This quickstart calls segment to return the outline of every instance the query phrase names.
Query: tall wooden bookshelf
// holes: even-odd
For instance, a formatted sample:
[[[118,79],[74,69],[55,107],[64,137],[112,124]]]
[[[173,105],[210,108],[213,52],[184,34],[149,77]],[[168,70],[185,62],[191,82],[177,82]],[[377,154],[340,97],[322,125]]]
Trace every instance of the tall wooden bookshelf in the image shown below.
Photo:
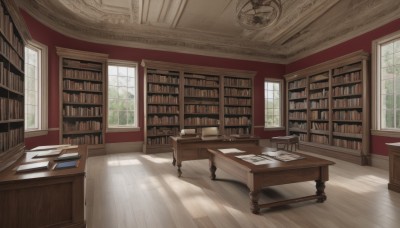
[[[13,8],[9,1],[1,0],[0,3],[0,172],[12,164],[23,154],[24,148],[24,57],[24,40],[20,33],[15,20],[17,20],[12,12]]]
[[[368,54],[362,51],[358,51],[344,56],[285,76],[287,83],[287,134],[293,135],[294,134],[300,136],[300,145],[306,150],[338,158],[362,165],[368,165],[370,162],[369,147],[369,125],[370,121],[369,116],[369,80],[367,66],[368,58]]]
[[[196,129],[196,133],[200,134],[203,127],[218,127],[221,134],[229,135],[232,134],[253,134],[254,130],[252,119],[253,119],[253,78],[256,72],[180,64],[165,62],[147,60],[143,60],[142,65],[145,69],[145,139],[143,151],[146,153],[154,153],[168,151],[172,151],[172,148],[170,136],[178,136],[181,129]]]
[[[87,144],[91,150],[104,148],[105,139],[106,107],[105,96],[106,82],[106,63],[108,55],[104,54],[81,51],[57,47],[57,53],[60,57],[60,144],[75,144],[73,145]]]

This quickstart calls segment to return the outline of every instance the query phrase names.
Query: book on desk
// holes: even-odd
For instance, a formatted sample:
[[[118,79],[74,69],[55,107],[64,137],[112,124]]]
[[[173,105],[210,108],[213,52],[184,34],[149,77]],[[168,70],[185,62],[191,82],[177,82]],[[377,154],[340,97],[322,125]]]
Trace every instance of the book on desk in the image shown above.
[[[55,170],[60,169],[73,168],[78,167],[79,161],[80,160],[72,160],[68,161],[64,161],[56,163],[54,167]]]
[[[24,172],[40,170],[44,170],[49,168],[49,161],[45,161],[43,162],[39,162],[24,164],[18,166],[16,172]]]
[[[76,160],[80,158],[81,157],[79,153],[77,152],[73,152],[75,153],[65,153],[59,156],[55,159],[53,160],[55,161],[59,161],[72,160]]]

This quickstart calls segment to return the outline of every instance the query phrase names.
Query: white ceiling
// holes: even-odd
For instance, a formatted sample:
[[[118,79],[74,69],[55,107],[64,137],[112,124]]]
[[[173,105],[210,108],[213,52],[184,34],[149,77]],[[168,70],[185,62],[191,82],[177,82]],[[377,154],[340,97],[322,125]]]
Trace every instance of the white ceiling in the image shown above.
[[[20,7],[40,21],[55,30],[72,37],[100,43],[159,50],[252,60],[280,63],[287,63],[334,45],[383,25],[400,17],[400,0],[282,0],[282,13],[278,22],[272,26],[261,30],[247,30],[241,27],[236,20],[236,10],[237,0],[35,0],[16,0]]]

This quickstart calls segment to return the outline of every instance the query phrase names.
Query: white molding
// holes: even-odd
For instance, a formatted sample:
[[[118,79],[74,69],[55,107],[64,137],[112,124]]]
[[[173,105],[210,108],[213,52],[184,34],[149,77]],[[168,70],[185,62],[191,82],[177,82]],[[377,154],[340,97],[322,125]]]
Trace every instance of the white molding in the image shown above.
[[[42,136],[43,136],[48,134],[48,130],[39,130],[37,131],[25,131],[24,136],[25,140],[27,138]]]
[[[386,170],[389,170],[389,160],[388,156],[379,155],[375,154],[371,154],[371,166],[374,167]]]
[[[264,126],[264,131],[281,131],[287,129],[285,127],[281,127],[269,128],[265,128]]]
[[[105,150],[106,154],[122,153],[135,152],[142,152],[143,150],[143,142],[141,141],[137,141],[139,142],[130,142],[112,143],[106,143],[105,146]]]

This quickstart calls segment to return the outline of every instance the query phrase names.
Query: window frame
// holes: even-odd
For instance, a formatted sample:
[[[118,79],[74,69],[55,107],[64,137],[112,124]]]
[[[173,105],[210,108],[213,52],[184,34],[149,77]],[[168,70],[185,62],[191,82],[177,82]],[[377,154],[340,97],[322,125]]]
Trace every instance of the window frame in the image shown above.
[[[41,136],[48,134],[48,47],[40,42],[33,40],[29,40],[25,46],[25,48],[30,48],[36,50],[38,50],[40,54],[39,59],[40,63],[38,64],[39,68],[39,74],[38,72],[39,82],[39,113],[38,112],[39,118],[39,129],[29,130],[25,129],[24,125],[24,137],[27,138]],[[24,101],[24,111],[25,109],[25,103]],[[24,93],[26,97],[25,91],[24,87]],[[24,115],[24,122],[26,121]],[[24,84],[26,82],[24,79]]]
[[[372,125],[371,134],[374,135],[390,137],[400,137],[400,129],[395,129],[391,130],[387,129],[382,129],[381,124],[381,114],[380,110],[381,104],[380,105],[381,95],[380,97],[381,90],[380,59],[381,52],[380,47],[384,44],[396,40],[400,39],[400,31],[395,32],[375,40],[372,43],[372,76],[372,103],[371,108],[372,120],[371,118]]]
[[[107,93],[106,102],[106,115],[105,119],[106,125],[106,132],[133,132],[140,131],[139,120],[139,87],[139,76],[138,72],[139,72],[138,68],[139,66],[137,62],[131,61],[113,59],[109,59],[107,62],[107,78],[106,95]],[[135,111],[134,109],[135,126],[133,127],[109,127],[108,120],[109,109],[108,108],[108,91],[109,79],[108,68],[110,65],[115,66],[134,67],[135,69]]]
[[[265,88],[263,89],[264,95],[264,99],[263,97],[264,103],[264,130],[266,131],[285,130],[284,119],[284,109],[283,111],[284,104],[283,106],[284,100],[283,93],[284,87],[284,83],[283,79],[269,78],[265,78],[263,87]],[[279,83],[280,89],[280,94],[279,92],[280,100],[280,126],[278,127],[267,127],[265,121],[266,110],[265,101],[266,100],[265,93],[266,88],[265,87],[266,82],[268,82]]]

